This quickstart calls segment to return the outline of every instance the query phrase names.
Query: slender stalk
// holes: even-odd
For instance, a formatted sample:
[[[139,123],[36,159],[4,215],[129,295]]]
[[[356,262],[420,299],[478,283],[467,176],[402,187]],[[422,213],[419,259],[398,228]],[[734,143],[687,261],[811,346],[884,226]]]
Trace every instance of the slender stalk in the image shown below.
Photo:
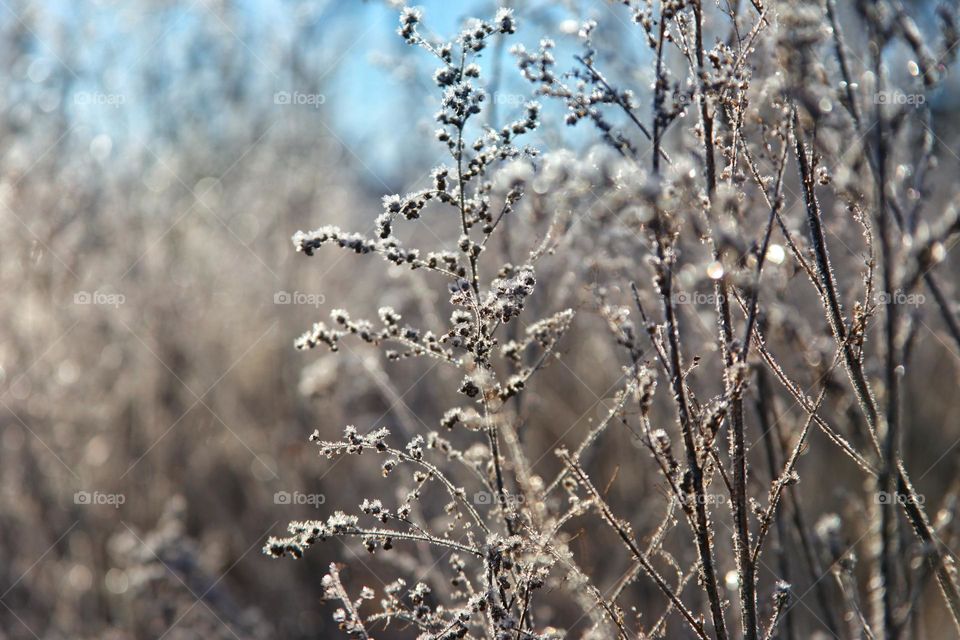
[[[756,407],[761,429],[764,435],[763,440],[767,461],[768,472],[772,482],[777,476],[779,468],[778,461],[778,449],[776,443],[780,437],[779,425],[773,417],[770,405],[772,391],[766,372],[762,369],[757,372],[757,382]],[[786,547],[788,543],[788,534],[783,520],[782,509],[778,509],[772,514],[776,533],[774,550],[776,554],[778,573],[783,581],[790,583],[791,579],[791,569]],[[795,640],[794,618],[789,608],[784,613],[783,629],[786,640]]]
[[[889,640],[898,640],[900,628],[895,619],[895,600],[897,596],[897,575],[896,564],[898,536],[894,478],[899,452],[899,422],[898,321],[898,308],[894,269],[893,241],[886,194],[887,184],[887,154],[886,123],[882,105],[879,101],[875,108],[876,188],[878,207],[877,215],[881,250],[881,272],[886,301],[884,307],[885,331],[885,358],[884,362],[887,406],[885,418],[880,425],[884,427],[882,446],[882,466],[877,485],[886,500],[880,500],[881,526],[881,553],[879,568],[883,637]],[[874,70],[878,93],[883,91],[881,52],[884,47],[876,33],[873,42]]]
[[[914,531],[924,544],[935,550],[934,554],[928,556],[927,561],[936,574],[939,587],[944,597],[958,633],[960,633],[960,592],[948,569],[944,566],[942,546],[934,537],[927,517],[919,503],[902,462],[897,460],[896,491],[904,495],[903,506]],[[833,33],[834,43],[847,96],[847,107],[851,114],[857,135],[864,136],[862,121],[846,53],[846,47],[837,17],[834,0],[827,0],[827,11]],[[923,274],[923,280],[933,295],[949,333],[960,349],[960,324],[933,273],[928,270]],[[889,206],[893,218],[901,229],[905,223],[904,216],[895,194],[886,192],[884,180],[878,180],[879,160],[870,153],[865,153],[868,164],[879,184],[878,191],[884,199],[885,208]],[[875,414],[867,414],[870,430],[875,446],[881,449],[876,439],[876,418]],[[854,377],[849,368],[847,373]]]
[[[615,516],[596,488],[578,464],[570,456],[568,452],[561,450],[559,455],[575,477],[586,487],[605,520],[616,532],[637,561],[645,571],[680,612],[700,639],[707,640],[706,634],[702,626],[660,575],[649,561],[644,553],[637,545],[628,527]]]
[[[723,602],[719,591],[712,549],[712,529],[706,509],[703,470],[701,466],[684,386],[678,324],[672,298],[672,274],[662,245],[658,240],[657,249],[662,267],[660,275],[661,294],[667,326],[666,330],[671,369],[671,386],[677,407],[687,459],[689,475],[695,502],[694,508],[697,522],[696,541],[703,574],[703,580],[709,601],[717,640],[727,640],[728,636],[723,613]]]
[[[720,345],[724,361],[726,392],[731,404],[730,414],[732,425],[730,437],[733,472],[731,502],[735,527],[734,545],[739,576],[739,589],[741,609],[741,626],[746,640],[757,640],[759,625],[756,607],[756,588],[755,569],[750,556],[750,539],[746,491],[747,477],[747,466],[743,416],[742,392],[734,379],[734,358],[731,350],[733,337],[726,273],[715,282],[716,302],[719,320]],[[706,169],[707,195],[712,204],[716,188],[716,165],[714,143],[713,120],[710,110],[707,93],[703,38],[703,9],[701,0],[693,3],[695,38],[696,71],[698,75],[700,116],[703,132]],[[714,245],[714,259],[718,261],[721,257]]]

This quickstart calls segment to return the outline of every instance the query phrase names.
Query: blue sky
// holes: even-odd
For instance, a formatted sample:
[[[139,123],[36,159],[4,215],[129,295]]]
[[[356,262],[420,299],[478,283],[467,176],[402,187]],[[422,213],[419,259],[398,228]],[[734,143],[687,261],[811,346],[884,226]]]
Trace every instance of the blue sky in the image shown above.
[[[396,33],[398,10],[384,2],[353,0],[237,0],[229,3],[204,0],[176,2],[100,0],[78,3],[68,0],[48,0],[34,8],[28,2],[0,4],[0,25],[12,30],[22,26],[30,36],[22,69],[16,70],[26,82],[7,89],[10,103],[32,103],[45,114],[67,111],[77,131],[89,138],[109,136],[115,153],[123,144],[161,144],[167,134],[177,134],[192,117],[206,120],[206,133],[214,136],[227,125],[222,83],[231,73],[243,80],[246,101],[235,106],[252,112],[273,101],[274,92],[322,92],[315,135],[326,135],[324,124],[378,174],[390,175],[390,167],[400,166],[412,147],[423,152],[427,147],[416,143],[434,129],[431,120],[439,93],[429,80],[436,63],[427,53],[404,44]],[[544,28],[521,21],[519,33],[511,37],[501,54],[503,73],[502,92],[512,99],[498,103],[499,121],[520,113],[533,88],[521,78],[506,48],[520,42],[534,49]],[[428,0],[417,4],[425,12],[425,29],[446,39],[455,36],[465,15],[492,16],[498,4],[493,1]],[[542,0],[527,3],[539,20],[556,24],[572,16],[555,2]],[[586,0],[580,4],[592,11],[612,11],[604,0]],[[300,80],[295,80],[289,67],[294,56],[305,66]],[[568,66],[573,38],[557,42]],[[491,47],[479,60],[487,73],[494,52]],[[317,86],[301,86],[304,77]]]
[[[197,118],[206,135],[229,134],[230,109],[247,112],[232,115],[241,121],[255,110],[272,108],[274,92],[322,92],[322,102],[305,127],[304,136],[336,135],[374,175],[391,182],[412,164],[431,164],[442,156],[442,148],[429,140],[438,92],[429,80],[436,63],[428,54],[404,44],[396,34],[398,10],[379,0],[237,0],[228,3],[203,0],[176,2],[113,0],[47,0],[33,9],[25,0],[0,4],[0,23],[9,29],[22,24],[33,37],[25,65],[13,71],[28,81],[7,87],[9,102],[32,102],[48,113],[66,105],[79,130],[90,138],[107,134],[118,148],[122,143],[150,144],[186,128],[182,119]],[[521,19],[519,32],[507,40],[508,47],[520,43],[534,50],[542,32],[556,33],[558,69],[570,69],[577,44],[570,32],[571,18],[598,17],[607,33],[618,31],[625,43],[614,60],[601,60],[601,66],[641,95],[652,78],[641,35],[624,8],[606,0],[532,0],[523,4],[536,25]],[[424,9],[426,29],[447,39],[456,34],[465,15],[492,16],[498,3],[493,0],[425,0],[417,4]],[[500,122],[519,112],[533,88],[520,78],[511,56],[504,49],[501,60],[503,70],[498,118]],[[223,104],[222,80],[233,77],[245,92],[235,105]],[[559,105],[547,103],[543,136],[562,130]],[[490,48],[480,60],[488,78],[494,50]],[[304,68],[299,80],[294,80],[290,68],[294,57]],[[50,88],[59,80],[68,86],[69,96]],[[571,138],[575,142],[589,125],[580,125]],[[304,77],[316,86],[301,86]],[[110,104],[111,95],[123,104]]]

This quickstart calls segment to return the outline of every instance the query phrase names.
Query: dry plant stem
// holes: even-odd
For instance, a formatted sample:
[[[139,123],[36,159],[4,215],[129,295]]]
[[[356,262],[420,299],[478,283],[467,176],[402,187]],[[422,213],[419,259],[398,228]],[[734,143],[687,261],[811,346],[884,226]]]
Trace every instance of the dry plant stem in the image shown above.
[[[826,0],[826,9],[831,28],[838,63],[844,83],[846,105],[853,119],[858,133],[862,128],[862,120],[854,91],[854,86],[848,63],[842,30],[836,14],[835,0]]]
[[[813,169],[808,158],[802,130],[799,121],[799,115],[794,113],[794,130],[796,146],[796,152],[807,212],[807,219],[816,260],[816,267],[821,286],[823,301],[834,337],[843,354],[844,365],[853,384],[855,393],[863,411],[872,429],[876,431],[879,419],[874,399],[863,372],[861,364],[847,338],[847,331],[840,304],[822,225],[819,206],[815,193],[815,179]]]
[[[899,619],[898,622],[902,629],[906,629],[908,625],[914,625],[913,635],[906,633],[907,637],[921,637],[915,628],[921,616],[916,615],[922,606],[921,599],[926,587],[929,583],[933,573],[929,565],[925,565],[922,573],[913,580],[908,589],[908,595],[900,606],[898,612]]]
[[[776,633],[781,620],[785,612],[789,610],[787,597],[785,598],[776,600],[769,624],[763,636],[764,640],[772,640]]]
[[[851,636],[856,637],[863,635],[869,640],[875,640],[875,636],[858,601],[856,594],[855,586],[850,586],[846,584],[850,579],[844,580],[843,569],[834,569],[833,573],[839,589],[847,603],[847,606],[850,612],[848,616],[850,618]]]
[[[610,602],[600,593],[596,586],[588,581],[585,586],[591,593],[596,604],[600,606],[618,629],[619,638],[630,639],[627,629],[623,626],[623,622],[620,615],[614,609]],[[575,572],[579,572],[579,569],[571,565],[567,559],[565,558],[549,545],[544,545],[543,549],[553,557],[557,562],[565,564]]]
[[[490,419],[488,415],[484,417],[488,423],[485,429],[494,462],[495,477],[497,493],[502,504],[507,504],[507,499],[505,485],[503,475],[503,466],[499,446],[497,429],[495,425],[489,423]],[[515,535],[513,520],[505,515],[504,520],[510,535]]]
[[[651,452],[677,504],[685,506],[682,511],[688,524],[695,536],[698,525],[693,516],[692,510],[688,508],[683,493],[677,483],[676,474],[670,470],[668,463],[652,444],[650,437],[651,431],[649,420],[644,414],[641,406],[641,421],[646,437],[644,443]],[[657,360],[668,378],[672,377],[670,365],[661,340],[657,338],[651,328],[653,326],[645,312],[635,282],[630,282],[634,300],[649,337],[657,356]],[[640,364],[637,354],[632,353],[634,371],[638,371]]]
[[[728,293],[728,285],[725,274],[715,283],[721,351],[724,359],[726,392],[731,404],[730,415],[732,426],[730,435],[733,472],[731,502],[735,527],[734,543],[739,577],[739,590],[741,609],[741,626],[746,640],[758,640],[758,620],[756,608],[756,589],[755,568],[750,558],[750,539],[746,491],[747,471],[742,394],[732,379],[734,360],[731,350],[733,338]],[[696,70],[698,75],[700,116],[703,133],[708,199],[712,202],[716,187],[716,172],[713,124],[707,97],[703,37],[703,13],[702,0],[693,3],[695,35]],[[720,256],[714,246],[714,259],[719,260]],[[725,628],[717,631],[726,635]]]
[[[658,465],[660,471],[663,476],[672,495],[673,500],[682,505],[684,504],[684,496],[680,488],[677,484],[675,474],[670,471],[668,463],[663,458],[656,450],[649,441],[647,444],[651,450]],[[692,512],[685,508],[681,510],[684,515],[692,533],[696,533],[697,525]],[[648,441],[650,430],[648,424],[646,424],[645,429]]]
[[[339,577],[339,570],[335,562],[329,565],[329,574],[332,584],[331,586],[336,598],[341,602],[349,617],[348,618],[353,625],[353,630],[352,634],[365,640],[371,639],[363,623],[363,620],[354,606],[349,596],[346,592]]]
[[[723,358],[726,393],[731,405],[729,416],[732,422],[730,437],[733,469],[733,482],[729,482],[718,460],[717,467],[730,491],[735,527],[734,543],[739,577],[742,627],[745,639],[756,640],[758,633],[755,572],[749,558],[749,531],[747,519],[746,470],[742,398],[733,381],[732,328],[726,278],[722,277],[715,284],[718,317],[719,345]],[[703,138],[707,196],[712,204],[716,186],[716,171],[713,126],[713,117],[708,103],[703,41],[703,22],[702,3],[693,2],[695,40],[694,44],[696,84]],[[697,503],[698,545],[702,559],[709,560],[709,565],[705,565],[705,581],[718,638],[725,639],[727,634],[712,564],[711,531],[706,530],[709,524],[705,506]],[[703,489],[702,470],[698,461],[693,440],[685,429],[684,435],[695,494],[700,495]],[[678,347],[675,318],[667,318],[672,351]],[[672,378],[679,383],[679,392],[683,394],[682,374],[677,362],[673,362]],[[711,240],[715,261],[720,259],[716,244]],[[669,310],[668,316],[672,315],[672,302],[664,300]],[[681,413],[687,410],[683,396]],[[712,448],[707,453],[716,459],[716,455]],[[667,284],[671,278],[668,273],[663,279]]]
[[[649,131],[643,123],[636,117],[629,105],[625,103],[619,94],[606,80],[594,66],[594,65],[579,55],[573,57],[590,72],[593,78],[607,90],[613,97],[616,103],[639,129],[648,140],[652,139]]]
[[[789,486],[787,490],[792,508],[791,522],[799,542],[809,578],[815,589],[818,603],[823,614],[823,621],[829,632],[834,636],[838,636],[840,628],[837,616],[834,611],[833,598],[827,589],[827,584],[821,579],[825,573],[811,537],[811,529],[806,523],[806,519],[795,486]],[[783,457],[787,457],[786,444],[777,424],[777,441]]]
[[[779,451],[775,445],[781,439],[779,423],[771,420],[771,410],[769,404],[772,391],[770,387],[767,375],[763,369],[758,369],[757,377],[756,409],[762,433],[768,471],[772,482],[777,476],[779,468],[777,460]],[[791,580],[791,572],[789,559],[786,552],[786,547],[788,543],[788,533],[783,521],[783,510],[779,509],[774,512],[774,523],[776,531],[776,543],[774,549],[776,554],[778,571],[782,580],[789,584]],[[784,628],[786,640],[791,640],[795,639],[794,619],[789,608],[785,612]]]
[[[838,346],[843,351],[845,368],[868,424],[870,436],[878,455],[882,450],[878,437],[878,426],[879,418],[874,399],[867,383],[861,364],[847,338],[820,219],[820,214],[814,191],[814,176],[808,161],[798,118],[795,118],[796,149],[804,191],[808,219],[824,305]],[[918,494],[912,485],[901,460],[897,460],[897,493],[905,497],[900,501],[914,530],[923,543],[937,550],[935,556],[928,558],[928,562],[935,563],[938,582],[958,632],[960,632],[960,592],[943,561],[943,553],[940,543],[935,539],[925,512],[920,505]]]
[[[664,93],[666,82],[663,73],[664,40],[666,29],[666,21],[662,15],[659,24],[656,58],[654,96],[653,139],[652,167],[655,174],[659,174],[660,168],[660,152],[663,134],[660,113],[663,107]]]
[[[791,234],[778,210],[776,214],[776,221],[792,254],[817,290],[822,296],[822,287],[812,267]],[[759,191],[769,208],[773,208],[774,204],[767,193],[761,176],[750,151],[745,142],[741,140],[742,153],[754,179],[759,187]]]
[[[935,540],[926,515],[917,502],[915,493],[901,461],[897,460],[896,492],[902,493],[909,491],[904,507],[908,517],[916,533],[926,545],[930,545],[937,550],[935,557],[928,557],[928,563],[935,569],[938,583],[946,601],[959,634],[960,632],[960,594],[954,581],[942,561],[943,552],[939,543]],[[923,279],[933,295],[950,334],[960,348],[960,325],[952,311],[949,303],[933,273],[926,269],[923,275]],[[893,218],[901,228],[904,223],[903,216],[894,194],[888,194],[882,186],[877,188],[885,197],[889,196],[888,206],[893,214]],[[878,170],[875,158],[867,153],[869,165],[876,177]],[[838,51],[843,49],[842,40],[837,40]],[[871,429],[871,436],[876,440],[876,433]],[[856,104],[854,96],[852,104]]]
[[[792,518],[792,523],[797,534],[809,574],[809,578],[815,589],[820,607],[824,614],[824,623],[831,635],[838,637],[840,629],[834,609],[832,596],[827,590],[827,584],[823,581],[824,571],[811,537],[811,530],[807,524],[796,492],[793,487],[788,487],[793,507]]]
[[[523,454],[522,445],[516,428],[509,418],[502,423],[505,446],[514,461],[514,479],[519,491],[523,494],[525,500],[540,499],[533,487],[531,480],[532,472],[529,466],[529,462]],[[535,517],[535,524],[541,524],[540,517]]]
[[[960,634],[960,594],[954,581],[944,562],[944,553],[942,544],[936,537],[927,518],[925,513],[916,501],[918,495],[907,474],[902,461],[898,461],[897,493],[906,497],[903,501],[906,512],[915,532],[925,547],[932,550],[927,556],[927,563],[935,571],[938,584],[945,599],[950,612],[958,634]]]
[[[759,252],[757,268],[747,313],[746,329],[744,333],[743,346],[740,356],[740,362],[745,363],[748,357],[752,338],[752,331],[755,323],[758,310],[758,302],[761,278],[772,232],[773,224],[782,207],[782,185],[789,145],[789,141],[785,141],[783,147],[770,213]]]
[[[645,553],[649,558],[662,544],[665,533],[670,527],[674,512],[679,503],[675,499],[668,502],[666,513],[657,530],[648,544]],[[642,568],[639,562],[635,561],[631,567],[618,582],[613,589],[610,598],[612,602],[618,599],[626,587],[635,580]],[[681,575],[677,589],[678,597],[687,580]],[[689,577],[696,568],[695,564],[685,575]],[[668,606],[668,613],[672,608],[672,601]]]
[[[620,627],[623,623],[610,604],[615,601],[619,593],[615,592],[611,598],[607,599],[599,597],[599,591],[588,577],[584,574],[582,569],[568,557],[560,553],[548,542],[557,539],[560,532],[565,524],[578,515],[578,509],[572,508],[554,522],[548,534],[543,534],[537,531],[527,530],[531,537],[536,543],[538,552],[546,551],[558,562],[562,563],[588,585],[594,602],[602,608],[616,626]]]
[[[734,545],[737,562],[741,615],[741,626],[745,640],[757,640],[759,632],[757,611],[755,565],[751,562],[747,498],[746,494],[747,470],[742,392],[732,378],[734,361],[732,350],[733,333],[728,294],[729,287],[725,273],[715,284],[721,352],[724,358],[726,393],[730,402],[732,475],[731,503],[735,528]],[[714,143],[713,120],[707,97],[703,36],[703,9],[701,0],[697,0],[693,5],[695,37],[696,72],[698,76],[698,89],[701,125],[703,129],[704,153],[706,166],[707,196],[711,203],[716,189],[716,165]],[[714,244],[714,260],[720,260],[720,256]],[[771,221],[776,212],[774,204]],[[769,227],[765,238],[769,239]]]
[[[471,517],[473,521],[485,534],[489,534],[490,530],[471,503],[459,494],[456,488],[448,478],[434,465],[420,458],[416,458],[401,450],[392,448],[388,448],[386,452],[391,454],[397,458],[422,467],[432,474],[433,477],[443,484],[445,489],[452,499],[461,503]]]
[[[613,418],[621,411],[636,388],[634,383],[630,382],[619,392],[617,400],[604,418],[584,439],[573,454],[573,460],[580,463],[580,458],[605,430]],[[562,481],[569,473],[570,469],[566,467],[559,472],[557,476],[548,486],[544,492],[544,496],[548,495],[559,486]]]
[[[770,370],[799,406],[805,411],[813,414],[815,422],[822,432],[856,463],[858,467],[865,471],[869,476],[876,476],[878,472],[850,443],[813,410],[813,403],[797,383],[790,378],[765,346],[759,328],[754,328],[754,334],[758,352]]]
[[[405,612],[391,612],[390,614],[380,613],[376,613],[369,616],[367,622],[384,622],[384,628],[391,622],[395,620],[407,623],[429,634],[436,634],[436,628],[425,623],[409,613]],[[468,633],[464,636],[465,640],[472,640],[476,637]],[[454,624],[450,626],[455,626],[455,622]]]
[[[723,613],[723,606],[718,586],[712,551],[711,527],[706,508],[703,474],[696,445],[694,427],[691,420],[683,380],[683,374],[678,325],[672,298],[672,273],[669,265],[665,265],[666,258],[662,244],[657,241],[657,253],[663,266],[660,276],[661,295],[666,321],[667,341],[671,367],[671,384],[677,407],[694,495],[697,525],[695,533],[705,588],[707,592],[716,634],[719,640],[728,640]]]
[[[790,477],[793,473],[800,455],[804,447],[813,419],[814,412],[811,412],[806,420],[799,436],[779,476],[774,478],[768,506],[760,518],[760,527],[753,550],[752,559],[754,563],[758,562],[767,535],[769,531],[774,515],[778,510],[783,490],[788,486]],[[813,409],[818,410],[826,392],[826,386],[823,387]]]
[[[935,535],[925,513],[918,503],[918,494],[910,481],[902,462],[898,460],[897,493],[905,497],[901,502],[915,532],[925,547],[933,550],[927,558],[927,562],[936,573],[938,583],[958,632],[960,634],[960,595],[945,563],[943,547]],[[811,404],[806,395],[796,383],[790,379],[764,345],[759,329],[755,327],[755,341],[759,352],[769,369],[802,408],[809,411]],[[879,472],[822,418],[814,414],[814,419],[820,429],[836,444],[856,462],[859,467],[871,476],[877,476]],[[879,449],[874,430],[869,433],[875,448]],[[822,572],[814,570],[814,576],[820,576]],[[798,527],[799,531],[804,531],[804,527]]]
[[[649,630],[648,635],[653,638],[658,637],[668,618],[675,608],[672,601],[667,606],[664,612],[653,626]],[[695,567],[684,574],[677,589],[678,596],[680,593],[696,572]]]
[[[886,123],[882,105],[877,103],[875,113],[875,137],[877,168],[875,175],[879,211],[877,215],[881,248],[882,280],[888,304],[884,305],[885,332],[885,372],[887,404],[885,419],[880,423],[883,427],[882,457],[883,462],[877,484],[880,491],[890,496],[897,495],[894,480],[896,462],[899,456],[899,422],[898,325],[898,308],[894,270],[893,242],[886,195],[887,165]],[[881,518],[881,557],[879,562],[883,637],[889,640],[897,640],[900,634],[894,611],[898,588],[896,563],[897,549],[897,517],[895,501],[887,500],[879,505]],[[883,71],[881,67],[881,53],[883,46],[875,34],[873,45],[874,71],[879,92],[883,87]]]
[[[944,563],[942,545],[936,537],[925,515],[916,502],[917,493],[900,461],[898,465],[897,492],[906,497],[902,502],[916,534],[921,540],[924,547],[932,550],[927,559],[928,565],[937,575],[939,585],[955,622],[960,608],[960,601],[956,597],[956,590],[949,572]],[[812,409],[812,403],[795,382],[790,379],[765,347],[759,329],[755,329],[755,339],[759,352],[770,369],[799,406],[809,413]],[[861,469],[875,478],[879,473],[841,436],[824,420],[817,413],[812,413],[815,422],[826,435],[856,462]],[[806,537],[807,528],[799,521],[799,504],[791,487],[791,494],[794,498],[794,515],[798,530],[802,537]],[[811,570],[814,580],[822,574],[816,562]],[[804,541],[804,549],[809,561],[812,557],[809,542]]]
[[[832,634],[836,637],[839,628],[831,606],[832,599],[826,591],[824,582],[820,578],[825,574],[811,542],[809,528],[805,523],[800,503],[794,486],[788,488],[792,507],[792,523],[797,534],[805,563],[821,609],[824,615],[824,622]],[[792,396],[795,402],[811,416],[823,432],[856,462],[858,466],[872,476],[877,474],[864,459],[813,411],[813,405],[796,384],[783,372],[766,348],[758,327],[755,330],[755,339],[758,350],[770,370]],[[771,406],[767,420],[773,419],[774,440],[777,444],[783,459],[789,457],[780,425],[780,418],[775,415]],[[765,398],[774,396],[763,394]]]
[[[469,236],[469,227],[467,221],[467,214],[465,196],[466,181],[464,177],[463,160],[465,147],[463,139],[466,117],[457,125],[457,137],[456,154],[459,209],[462,235]],[[469,261],[471,273],[471,286],[475,297],[479,302],[480,291],[477,258],[473,252],[465,252]],[[463,74],[466,63],[466,51],[462,50],[460,58],[460,74]]]
[[[661,336],[657,335],[658,327],[652,323],[645,311],[635,282],[631,281],[630,285],[634,301],[651,343],[654,348],[658,361],[665,375],[669,378],[672,370],[669,361]]]
[[[669,266],[663,276],[664,284],[663,301],[667,318],[668,342],[670,346],[670,365],[661,345],[653,341],[658,357],[668,372],[676,399],[696,500],[696,522],[691,522],[696,538],[707,592],[717,637],[723,640],[727,635],[713,564],[708,515],[704,503],[703,472],[698,460],[682,376],[682,362],[679,349],[677,324],[672,304]],[[660,112],[664,98],[665,80],[663,76],[663,45],[667,21],[661,17],[658,33],[653,128],[654,151],[652,155],[653,171],[658,175],[660,167],[662,132]],[[707,159],[708,194],[712,197],[716,184],[712,137],[712,122],[701,86],[701,116],[709,135],[705,136],[705,151]],[[721,307],[722,326],[726,328],[722,333],[721,340],[724,353],[729,356],[729,342],[731,335],[728,304],[726,300],[724,283],[718,283],[718,303]],[[703,71],[703,55],[700,7],[694,6],[697,13],[697,53],[699,71]],[[748,577],[740,583],[748,585],[747,590],[752,592],[754,583],[752,566]],[[632,285],[635,300],[641,315],[645,317],[636,287]],[[746,509],[739,510],[743,515],[741,530],[748,541],[746,530]],[[742,406],[736,398],[734,403],[740,406],[740,441],[742,454]],[[671,487],[676,488],[667,472],[661,468]],[[745,489],[739,506],[746,506]],[[663,250],[658,241],[658,253],[663,261]],[[740,488],[745,488],[745,467],[744,472]],[[740,461],[745,466],[745,459],[741,456]],[[755,602],[755,595],[749,599]],[[731,364],[728,356],[726,364]],[[718,469],[723,470],[718,461]]]
[[[594,80],[605,88],[613,98],[615,102],[621,109],[628,118],[641,132],[648,140],[654,141],[654,151],[653,158],[656,165],[662,157],[668,164],[672,164],[671,158],[661,147],[658,140],[653,137],[650,132],[620,95],[608,82],[592,63],[580,56],[573,57],[584,66],[590,73]]]
[[[496,97],[502,82],[503,62],[503,55],[507,38],[502,34],[497,34],[494,38],[494,44],[491,59],[491,70],[490,81],[487,87],[487,94],[495,98],[490,101],[487,113],[487,125],[494,129],[499,126],[498,109]],[[507,7],[512,3],[499,1],[496,3],[500,7]]]
[[[659,574],[633,539],[633,536],[625,524],[618,520],[588,477],[566,450],[560,450],[558,454],[576,480],[586,488],[605,521],[611,526],[646,572],[668,598],[687,621],[694,632],[703,640],[708,640],[708,636],[700,623]]]
[[[843,32],[836,15],[835,0],[827,0],[826,6],[832,32],[835,50],[845,89],[846,106],[852,118],[856,135],[861,138],[865,135],[860,108],[854,90],[855,85],[850,71]],[[960,323],[952,310],[949,302],[943,294],[942,289],[935,275],[927,269],[923,275],[923,280],[933,295],[949,333],[960,350]],[[894,193],[884,193],[883,196],[888,199],[888,205],[898,226],[902,229],[905,222],[903,213]],[[878,172],[877,159],[871,153],[865,153],[866,158],[872,173],[876,177]]]
[[[420,534],[380,528],[358,528],[352,531],[346,531],[342,535],[361,537],[376,537],[380,538],[387,537],[399,540],[425,542],[433,545],[467,553],[483,559],[483,554],[479,549],[444,538],[440,538],[425,533]],[[415,526],[412,522],[402,521],[408,525]]]
[[[938,305],[945,324],[958,347],[960,350],[960,323],[951,310],[950,304],[943,292],[942,288],[933,273],[928,272],[924,274],[923,278]]]
[[[703,17],[702,0],[695,0],[693,4],[695,33],[695,39],[696,69],[698,76],[699,102],[701,122],[703,126],[703,136],[705,152],[706,175],[708,190],[708,197],[712,197],[716,184],[716,171],[713,134],[713,119],[710,112],[704,85],[706,80],[705,73],[703,38]]]

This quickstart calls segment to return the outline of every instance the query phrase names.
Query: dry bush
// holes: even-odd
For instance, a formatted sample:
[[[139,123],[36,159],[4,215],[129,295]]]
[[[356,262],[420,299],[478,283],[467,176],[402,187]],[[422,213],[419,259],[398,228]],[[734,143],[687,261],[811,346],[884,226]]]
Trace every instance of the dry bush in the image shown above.
[[[498,2],[443,9],[464,14],[460,32],[443,39],[431,12],[369,3],[299,2],[272,12],[230,2],[31,3],[21,0],[3,6],[1,57],[9,82],[0,100],[0,226],[8,240],[0,265],[6,296],[0,310],[0,470],[0,638],[316,638],[347,634],[383,638],[949,638],[957,631],[955,390],[960,356],[956,271],[955,14],[925,2]],[[365,123],[373,145],[345,148],[330,105],[289,104],[290,93],[318,101],[335,67],[371,54],[400,81],[396,113]],[[392,43],[364,37],[387,10],[402,23]],[[387,158],[394,165],[388,187],[371,169]]]
[[[339,603],[333,618],[349,636],[394,634],[425,638],[696,637],[948,637],[960,630],[953,520],[956,496],[948,473],[933,493],[916,488],[904,454],[930,421],[945,424],[953,403],[930,389],[917,353],[938,340],[956,355],[960,333],[944,271],[960,224],[955,187],[942,184],[932,98],[955,56],[955,13],[940,7],[935,21],[914,16],[898,2],[856,3],[845,17],[830,2],[624,3],[605,18],[632,18],[654,70],[649,94],[614,76],[623,41],[604,37],[603,20],[582,22],[577,53],[563,56],[548,36],[535,49],[511,48],[520,71],[547,107],[531,101],[502,123],[484,117],[498,90],[482,76],[481,55],[509,40],[524,12],[502,8],[489,19],[472,19],[449,41],[432,35],[419,9],[401,8],[399,36],[436,62],[437,141],[448,157],[415,192],[385,196],[373,230],[349,231],[330,224],[292,237],[296,250],[312,257],[328,246],[386,262],[388,274],[418,273],[409,291],[390,286],[373,320],[354,312],[352,295],[297,340],[298,349],[381,348],[386,361],[383,383],[403,409],[386,422],[351,420],[338,438],[325,420],[311,437],[325,459],[359,456],[357,474],[380,466],[385,485],[324,519],[291,522],[288,537],[269,538],[264,553],[301,558],[322,541],[356,539],[378,558],[376,570],[358,559],[367,586],[352,591],[335,563],[323,579],[324,596]],[[556,118],[559,104],[569,125],[589,126],[597,145],[588,152],[522,143],[543,119]],[[581,388],[557,385],[568,374],[588,390],[586,420],[569,417]],[[927,394],[938,409],[919,420],[917,395]]]

